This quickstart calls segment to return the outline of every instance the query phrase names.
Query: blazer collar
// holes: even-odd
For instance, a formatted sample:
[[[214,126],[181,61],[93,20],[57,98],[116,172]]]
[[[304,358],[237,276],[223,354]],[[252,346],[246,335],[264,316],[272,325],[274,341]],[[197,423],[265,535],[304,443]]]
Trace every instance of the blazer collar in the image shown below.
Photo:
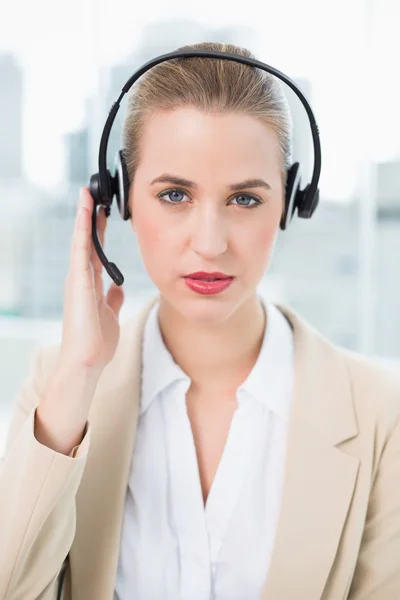
[[[352,397],[351,383],[343,353],[293,310],[279,304],[278,308],[287,319],[294,332],[295,356],[295,390],[294,394],[299,414],[295,416],[334,445],[338,444],[357,435],[358,429]]]
[[[356,436],[358,432],[350,381],[343,354],[291,309],[277,305],[293,327],[295,347],[295,372],[293,405],[289,425],[285,474],[276,537],[267,579],[263,591],[263,600],[279,600],[284,597],[293,600],[320,600],[332,568],[353,495],[359,467],[359,459],[341,450],[341,444]]]
[[[294,395],[290,419],[283,491],[275,543],[264,591],[264,600],[279,600],[283,598],[315,600],[320,599],[335,556],[352,496],[360,461],[340,450],[340,444],[358,434],[349,378],[341,352],[291,309],[277,305],[293,329],[295,353]],[[113,595],[119,555],[120,540],[129,470],[135,439],[141,388],[141,356],[143,333],[147,317],[158,296],[151,296],[136,316],[128,320],[121,329],[121,338],[115,356],[103,373],[90,409],[91,441],[84,473],[76,497],[76,533],[70,553],[71,577],[71,592],[73,600],[109,600]],[[310,570],[313,564],[313,577],[305,577],[304,573]]]

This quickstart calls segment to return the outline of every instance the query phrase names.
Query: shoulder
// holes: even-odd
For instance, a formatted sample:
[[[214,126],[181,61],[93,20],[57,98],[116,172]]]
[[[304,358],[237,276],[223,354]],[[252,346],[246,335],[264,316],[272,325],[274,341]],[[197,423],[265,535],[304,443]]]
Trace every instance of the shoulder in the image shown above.
[[[301,377],[308,380],[318,381],[319,394],[324,396],[320,400],[333,419],[331,409],[340,411],[340,407],[350,402],[359,428],[369,431],[379,429],[384,436],[390,433],[400,420],[400,368],[386,365],[383,361],[342,347],[332,342],[292,309],[279,304],[279,308],[291,324],[298,355],[302,359],[297,361],[303,372]]]
[[[334,346],[335,350],[342,359],[347,371],[357,412],[357,414],[367,414],[375,420],[381,421],[391,429],[395,426],[400,419],[400,368],[389,366],[378,360],[338,346]]]

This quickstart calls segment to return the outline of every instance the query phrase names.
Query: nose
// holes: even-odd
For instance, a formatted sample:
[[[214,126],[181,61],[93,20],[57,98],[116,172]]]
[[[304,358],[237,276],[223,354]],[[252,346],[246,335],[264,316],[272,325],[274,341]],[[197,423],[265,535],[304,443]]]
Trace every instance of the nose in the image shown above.
[[[228,244],[228,224],[216,207],[210,204],[204,203],[202,206],[192,211],[190,227],[190,246],[193,251],[207,259],[213,259],[226,251]]]

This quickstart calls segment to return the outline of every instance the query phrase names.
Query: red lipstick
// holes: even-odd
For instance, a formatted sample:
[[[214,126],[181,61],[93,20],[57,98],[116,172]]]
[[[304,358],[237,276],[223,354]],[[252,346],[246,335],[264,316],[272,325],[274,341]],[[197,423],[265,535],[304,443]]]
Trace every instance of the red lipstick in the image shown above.
[[[215,272],[209,273],[200,271],[193,273],[184,277],[185,282],[191,290],[202,295],[210,295],[220,293],[229,287],[234,280],[234,277],[220,272]]]
[[[233,277],[233,276],[225,274],[226,273],[216,272],[207,273],[209,272],[198,271],[200,272],[195,272],[185,276],[186,277],[188,277],[192,279],[200,279],[210,281],[217,279],[228,279]]]

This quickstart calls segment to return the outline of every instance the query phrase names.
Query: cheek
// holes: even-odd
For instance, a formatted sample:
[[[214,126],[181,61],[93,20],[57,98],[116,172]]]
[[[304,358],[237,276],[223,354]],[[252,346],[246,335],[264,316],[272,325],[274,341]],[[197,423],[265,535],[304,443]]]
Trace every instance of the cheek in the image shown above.
[[[247,253],[254,256],[254,252],[260,255],[267,255],[274,244],[277,233],[277,228],[276,223],[266,219],[265,223],[261,222],[255,227],[246,229],[242,229],[242,236],[238,236],[241,242],[241,246],[246,249]]]
[[[165,271],[165,264],[170,264],[172,258],[176,252],[176,234],[174,237],[172,228],[167,228],[165,219],[161,215],[146,213],[136,215],[135,228],[139,249],[145,266],[150,274],[155,271]]]
[[[136,214],[135,226],[138,239],[140,246],[146,247],[151,244],[158,245],[162,242],[163,230],[161,223],[153,216],[147,213],[140,214]]]
[[[165,228],[163,226],[163,220],[161,216],[154,206],[152,202],[137,202],[133,204],[133,222],[139,243],[144,249],[150,245],[159,245],[162,241]]]
[[[245,271],[249,281],[259,280],[268,268],[274,248],[277,235],[277,230],[276,223],[260,223],[257,227],[251,228],[251,235],[247,232],[242,235],[237,237],[236,251],[246,265]]]

